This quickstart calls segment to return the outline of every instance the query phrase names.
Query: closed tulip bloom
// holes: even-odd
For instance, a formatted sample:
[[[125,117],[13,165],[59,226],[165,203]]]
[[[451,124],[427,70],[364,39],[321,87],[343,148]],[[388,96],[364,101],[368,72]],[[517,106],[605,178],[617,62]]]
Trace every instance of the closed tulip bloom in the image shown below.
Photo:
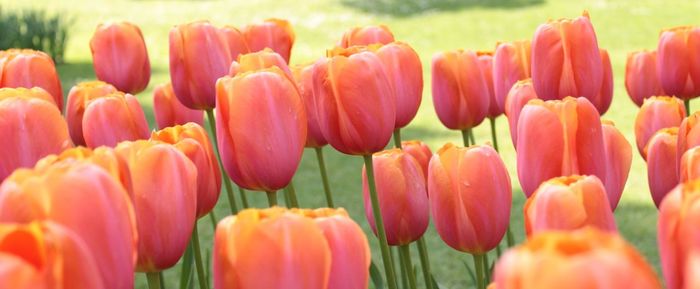
[[[85,82],[81,82],[72,87],[67,97],[66,111],[65,115],[71,138],[76,145],[86,145],[83,133],[83,126],[82,122],[85,110],[89,102],[96,99],[118,91],[113,85],[100,81],[89,81]],[[156,118],[158,115],[156,112]]]
[[[647,178],[650,191],[653,201],[658,209],[664,197],[678,184],[679,176],[676,166],[677,159],[676,155],[677,151],[678,127],[660,129],[651,137],[646,148],[647,162]]]
[[[506,97],[505,110],[505,114],[508,120],[510,133],[513,145],[517,149],[517,132],[519,116],[523,108],[530,100],[538,98],[531,79],[528,79],[519,81],[514,84]]]
[[[197,168],[186,156],[171,145],[154,141],[141,140],[134,142],[122,142],[114,150],[128,163],[132,181],[134,197],[133,204],[138,227],[138,258],[135,270],[141,272],[157,272],[172,267],[183,255],[192,234],[192,230],[195,224],[197,209]]]
[[[235,76],[239,73],[261,70],[266,68],[270,68],[275,66],[281,69],[287,75],[290,80],[293,80],[292,72],[283,58],[277,53],[266,47],[265,49],[255,52],[240,55],[236,61],[232,62],[229,71],[229,76]]]
[[[376,53],[384,65],[388,77],[392,85],[396,99],[396,121],[395,128],[402,128],[409,124],[416,114],[421,104],[423,89],[423,76],[422,65],[419,57],[415,50],[406,43],[398,42],[394,42],[377,48]]]
[[[27,49],[11,49],[4,51],[0,51],[0,87],[8,87],[13,88],[22,87],[27,88],[40,87],[53,96],[54,100],[54,104],[58,107],[59,111],[63,111],[63,94],[60,80],[53,61],[50,56],[43,52]]]
[[[649,289],[661,289],[662,287],[652,267],[645,261],[643,256],[630,244],[623,240],[620,235],[597,230],[593,228],[589,228],[571,232],[547,232],[538,234],[529,239],[524,243],[505,253],[495,265],[494,276],[495,289],[550,289],[559,288],[582,289],[630,288]]]
[[[224,35],[227,41],[229,49],[231,59],[233,60],[237,59],[239,55],[245,54],[251,52],[246,41],[245,37],[241,31],[235,27],[227,25],[220,29]]]
[[[427,183],[429,163],[431,158],[433,154],[429,147],[423,142],[419,140],[411,140],[407,141],[401,141],[401,149],[409,155],[415,158],[418,162],[421,168]]]
[[[38,170],[21,169],[16,171],[0,185],[0,222],[6,222],[26,224],[35,221],[52,221],[63,226],[81,238],[98,263],[97,269],[104,284],[110,288],[121,289],[134,288],[134,266],[136,259],[137,236],[135,215],[131,200],[122,185],[98,165],[85,162],[60,162],[46,169]],[[81,270],[81,274],[90,272]]]
[[[159,141],[171,144],[191,160],[197,169],[197,216],[201,217],[210,212],[214,207],[219,197],[221,186],[221,174],[216,156],[208,135],[205,129],[196,123],[187,123],[187,124],[170,127],[152,133],[151,140]]]
[[[483,121],[488,112],[490,101],[489,85],[480,68],[478,57],[475,52],[458,50],[439,53],[434,56],[432,62],[432,88],[433,102],[439,119],[447,128],[456,130],[469,129],[475,127]]]
[[[509,223],[512,194],[510,179],[505,165],[497,153],[491,146],[483,145],[472,146],[467,148],[457,147],[449,142],[437,152],[430,161],[428,179],[428,189],[431,213],[438,233],[445,243],[457,250],[474,254],[480,254],[488,252],[497,246],[506,232]]]
[[[684,153],[681,158],[679,174],[679,181],[682,183],[699,178],[700,178],[700,147],[693,147]]]
[[[147,87],[151,74],[151,70],[150,63],[144,39],[140,29],[134,24],[127,22],[111,22],[107,23],[99,24],[90,41],[90,48],[92,53],[93,65],[97,78],[113,85],[120,91],[135,94],[141,92]]]
[[[244,289],[263,288],[312,289],[326,289],[329,281],[332,261],[330,248],[323,231],[313,219],[277,207],[268,209],[249,209],[241,211],[235,216],[226,217],[218,223],[214,237],[213,260],[213,277],[215,289],[234,288]],[[266,263],[264,268],[260,266],[262,260]],[[355,251],[353,255],[361,252]]]
[[[269,48],[281,55],[288,64],[291,54],[291,50],[295,41],[295,34],[291,24],[287,20],[270,18],[259,23],[255,23],[247,26],[242,29],[243,34],[250,50],[250,52],[256,52],[264,49]]]
[[[625,73],[625,85],[627,92],[631,99],[636,105],[641,107],[644,103],[644,99],[656,96],[666,95],[661,86],[657,69],[657,55],[656,51],[638,51],[627,54]]]
[[[336,149],[346,154],[357,155],[364,155],[383,150],[391,138],[396,119],[396,99],[390,80],[386,73],[380,58],[374,53],[369,51],[362,51],[356,52],[351,49],[345,50],[333,50],[330,57],[319,61],[314,65],[313,79],[314,95],[316,99],[316,112],[321,130],[327,141]]]
[[[380,43],[381,44],[388,44],[395,41],[393,34],[387,26],[383,25],[367,25],[369,26],[358,27],[354,27],[348,30],[343,34],[342,38],[338,44],[338,46],[345,48],[353,46],[362,46]]]
[[[223,77],[217,83],[216,130],[219,137],[218,142],[223,164],[229,176],[241,187],[252,190],[273,191],[286,187],[291,180],[300,162],[307,135],[307,120],[303,102],[295,85],[278,67],[240,74],[235,77]]]
[[[680,160],[683,154],[688,150],[696,146],[700,145],[700,112],[696,112],[683,119],[679,127],[678,134],[677,155],[676,153],[677,161],[677,167],[680,163]]]
[[[495,50],[493,58],[493,77],[494,93],[497,105],[501,111],[506,111],[506,97],[513,86],[519,81],[531,78],[531,67],[530,63],[531,53],[531,44],[530,40],[522,40],[524,41],[504,42],[498,44]]]
[[[376,153],[372,155],[375,182],[387,238],[388,244],[392,246],[406,245],[420,238],[426,230],[429,222],[429,211],[427,190],[423,171],[418,161],[409,154],[399,149],[392,149]],[[363,194],[366,217],[376,235],[373,207],[370,201],[369,188],[365,167],[363,166],[362,174],[363,184]]]
[[[171,83],[176,96],[182,104],[189,108],[202,110],[213,109],[216,105],[216,96],[215,87],[217,79],[227,74],[230,65],[232,60],[227,37],[217,28],[206,21],[201,21],[176,26],[170,30],[169,39],[169,63]]]
[[[147,120],[139,102],[133,95],[120,92],[116,92],[88,101],[86,105],[82,120],[82,127],[84,139],[87,146],[93,148],[100,146],[108,146],[113,147],[122,141],[143,139],[147,139],[149,135],[149,129]]]
[[[493,52],[487,51],[479,51],[477,53],[480,66],[483,76],[486,82],[488,88],[489,102],[489,108],[487,113],[487,117],[491,118],[495,118],[504,113],[504,111],[499,107],[497,102],[495,98],[494,83],[493,66]]]
[[[624,189],[631,168],[632,154],[632,147],[621,132],[617,129],[612,121],[602,120],[603,137],[605,149],[606,169],[605,188],[610,204],[610,208],[614,211],[618,204]]]
[[[94,257],[83,240],[76,234],[60,225],[50,222],[33,222],[25,225],[21,224],[0,223],[0,264],[3,264],[3,268],[0,272],[0,287],[5,288],[23,289],[36,288],[58,288],[95,289],[106,288],[99,273],[97,263]]]
[[[659,37],[657,61],[657,71],[662,89],[669,95],[685,99],[689,99],[694,98],[700,95],[700,27],[684,26],[662,30]]]
[[[606,184],[606,153],[600,117],[595,107],[585,98],[576,98],[568,97],[562,100],[545,101],[539,100],[532,100],[522,110],[518,120],[517,163],[519,180],[526,196],[530,196],[540,184],[554,177],[573,175],[595,175]]]
[[[316,148],[322,147],[328,144],[328,142],[323,135],[320,127],[315,109],[316,103],[316,99],[314,94],[313,77],[314,63],[304,65],[297,65],[292,68],[292,73],[301,97],[304,103],[307,114],[307,137],[305,147]]]
[[[153,108],[156,122],[159,129],[193,122],[199,124],[203,124],[203,112],[199,110],[191,109],[182,104],[173,91],[172,84],[169,82],[155,87],[153,94]]]
[[[637,114],[635,121],[634,131],[638,150],[644,159],[646,159],[645,149],[650,138],[659,130],[663,128],[678,127],[686,116],[686,112],[683,103],[680,99],[673,97],[661,96],[659,97],[651,97],[645,100]]]

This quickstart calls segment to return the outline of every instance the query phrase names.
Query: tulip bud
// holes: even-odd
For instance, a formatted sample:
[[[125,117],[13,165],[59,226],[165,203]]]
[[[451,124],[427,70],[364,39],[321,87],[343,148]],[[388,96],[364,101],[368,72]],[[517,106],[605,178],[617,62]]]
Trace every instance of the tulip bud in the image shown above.
[[[682,101],[679,98],[662,96],[660,97],[651,97],[645,100],[637,114],[635,121],[635,136],[638,150],[645,160],[647,155],[644,152],[650,138],[660,129],[672,127],[678,127],[686,116],[686,112]]]
[[[685,99],[689,99],[694,98],[700,95],[700,27],[683,26],[662,30],[659,37],[657,63],[657,73],[663,90],[669,95]]]
[[[696,112],[683,119],[679,127],[678,134],[678,138],[677,151],[676,155],[677,159],[676,168],[678,168],[682,155],[688,150],[696,146],[700,145],[700,126],[697,124],[700,124],[700,112]]]
[[[621,132],[615,126],[613,122],[604,120],[602,122],[603,137],[605,149],[606,175],[605,180],[605,188],[610,204],[610,208],[614,211],[618,204],[624,189],[630,171],[632,158],[632,147]]]
[[[438,233],[444,242],[454,249],[475,254],[480,254],[488,252],[497,246],[506,232],[509,223],[512,194],[510,179],[505,165],[498,154],[491,146],[483,145],[472,146],[467,148],[457,147],[449,142],[437,152],[430,161],[428,179],[428,189],[431,213]]]
[[[517,137],[518,119],[523,108],[530,100],[538,98],[533,86],[531,79],[528,79],[516,82],[508,93],[505,104],[505,113],[507,117],[512,141],[515,148],[517,148]]]
[[[316,100],[313,89],[313,77],[314,63],[304,65],[297,65],[292,68],[292,73],[301,97],[304,103],[307,116],[307,137],[305,147],[318,148],[325,146],[328,142],[324,137],[320,128],[315,108],[316,106]]]
[[[8,49],[10,50],[0,51],[0,87],[6,87],[15,88],[22,87],[27,88],[40,87],[50,94],[54,100],[53,102],[62,113],[63,107],[63,94],[60,80],[53,61],[50,56],[43,52],[27,49]]]
[[[499,43],[495,50],[493,58],[493,77],[494,93],[497,104],[500,110],[505,112],[506,108],[506,97],[513,86],[519,81],[527,79],[531,77],[530,59],[531,55],[531,45],[530,40]]]
[[[133,95],[120,92],[112,93],[87,101],[82,119],[83,135],[87,146],[93,148],[103,145],[113,147],[122,141],[144,139],[148,138],[149,134],[149,129],[147,120],[139,102]]]
[[[229,49],[231,59],[236,60],[239,55],[245,54],[250,52],[249,48],[244,35],[240,30],[232,26],[227,25],[221,28],[221,32],[225,37],[227,41]]]
[[[494,84],[493,65],[493,52],[489,51],[479,51],[477,52],[480,68],[488,89],[489,107],[487,113],[487,117],[492,118],[496,118],[504,112],[499,106],[495,98]]]
[[[175,95],[173,88],[170,82],[155,87],[153,94],[153,108],[157,125],[159,129],[193,122],[202,125],[203,123],[203,111],[191,109],[183,105]]]
[[[423,74],[421,61],[417,53],[407,44],[400,42],[395,42],[379,47],[375,52],[382,62],[396,97],[396,119],[395,128],[402,128],[409,124],[416,114],[421,104],[423,89]]]
[[[677,156],[676,158],[677,149],[678,127],[659,129],[649,140],[646,148],[647,162],[647,177],[651,195],[654,202],[657,208],[660,206],[661,202],[668,192],[678,184],[679,177],[676,168]]]
[[[277,67],[281,69],[290,80],[293,80],[292,72],[283,58],[277,53],[266,47],[265,49],[255,52],[240,55],[237,60],[231,63],[228,75],[233,77],[240,73],[266,69],[266,68]]]
[[[402,150],[417,160],[422,170],[424,176],[427,182],[429,163],[431,158],[433,154],[429,147],[423,142],[419,140],[411,140],[407,141],[402,141],[401,146]]]
[[[387,26],[383,25],[368,25],[370,26],[358,27],[354,27],[346,31],[337,45],[343,48],[348,48],[352,46],[361,46],[374,44],[378,43],[383,44],[388,44],[395,41],[393,34]]]
[[[150,63],[146,47],[141,31],[138,26],[128,22],[120,22],[116,23],[109,23],[99,24],[90,41],[90,48],[92,53],[93,65],[97,78],[113,85],[120,91],[135,94],[141,92],[147,87],[151,74],[151,70]]]
[[[657,70],[657,55],[656,51],[636,51],[628,54],[625,71],[625,86],[628,94],[632,100],[636,105],[641,107],[645,99],[656,96],[666,95],[661,86]]]
[[[287,63],[289,63],[291,52],[295,39],[295,33],[289,21],[282,19],[267,19],[262,22],[249,25],[243,28],[242,31],[251,53],[252,52],[256,52],[264,49],[269,48],[281,55]]]
[[[93,100],[114,93],[118,92],[116,88],[110,84],[100,81],[88,81],[86,82],[81,82],[72,87],[67,97],[66,112],[66,122],[67,122],[71,138],[76,145],[86,145],[83,133],[82,121],[87,104]]]

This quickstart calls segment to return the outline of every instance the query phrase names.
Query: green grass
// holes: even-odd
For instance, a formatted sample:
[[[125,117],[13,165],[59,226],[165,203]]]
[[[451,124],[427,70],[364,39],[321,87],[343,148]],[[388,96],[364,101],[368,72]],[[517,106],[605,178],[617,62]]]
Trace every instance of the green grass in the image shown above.
[[[228,1],[98,1],[0,0],[3,8],[43,7],[75,18],[67,49],[66,64],[59,67],[65,91],[77,82],[94,78],[88,42],[97,23],[109,20],[127,20],[138,24],[143,30],[153,67],[153,76],[148,90],[138,96],[153,124],[151,93],[154,86],[168,80],[168,31],[175,24],[201,19],[209,19],[218,25],[229,24],[241,26],[252,21],[272,17],[288,18],[294,25],[298,38],[292,54],[292,63],[309,62],[323,55],[325,50],[333,45],[348,27],[385,22],[393,31],[397,39],[411,44],[419,53],[423,61],[426,81],[422,106],[417,117],[403,132],[403,139],[422,139],[435,150],[448,141],[461,143],[460,132],[447,130],[439,123],[431,104],[429,68],[432,55],[439,51],[458,48],[475,49],[492,49],[497,41],[531,38],[537,26],[548,19],[577,16],[585,9],[589,10],[601,47],[609,50],[615,75],[615,98],[611,108],[604,118],[613,120],[630,142],[634,142],[633,123],[637,109],[627,97],[624,87],[624,63],[628,52],[643,49],[655,49],[659,30],[664,27],[697,23],[700,2],[682,1],[623,0],[619,1],[592,0],[581,3],[564,0],[407,0],[385,0],[374,2],[370,0],[308,0],[301,2],[294,0]],[[656,244],[656,228],[657,214],[648,192],[645,165],[635,150],[632,170],[620,205],[615,213],[618,225],[625,238],[635,245],[658,270],[659,259]],[[360,174],[361,158],[339,154],[326,147],[327,162],[337,204],[347,208],[353,218],[371,235],[363,211]],[[432,263],[437,280],[446,288],[464,288],[469,281],[461,260],[471,261],[468,256],[451,249],[442,243],[434,229],[430,228],[426,234]],[[306,207],[323,207],[324,198],[313,150],[307,150],[294,181],[302,205]],[[518,188],[515,159],[505,117],[498,118],[498,135],[504,159],[511,173],[514,190],[512,224],[518,240],[523,240],[522,217],[523,194]],[[211,247],[212,230],[208,221],[203,219],[200,229],[204,246]],[[490,140],[489,129],[486,122],[475,130],[478,143]],[[224,195],[215,211],[220,219],[228,213]],[[176,268],[166,272],[168,287],[174,288],[177,278]],[[251,192],[249,196],[258,207],[265,205],[265,195]],[[375,261],[381,260],[375,237],[369,236]],[[145,288],[145,277],[137,276],[137,288]]]

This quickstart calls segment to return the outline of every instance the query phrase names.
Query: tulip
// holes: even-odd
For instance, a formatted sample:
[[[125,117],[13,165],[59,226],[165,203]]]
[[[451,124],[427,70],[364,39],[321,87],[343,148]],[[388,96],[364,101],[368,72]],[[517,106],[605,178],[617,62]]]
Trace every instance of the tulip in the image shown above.
[[[666,95],[661,86],[657,70],[657,55],[656,51],[636,51],[628,54],[625,71],[625,86],[628,94],[632,100],[636,105],[641,107],[646,99],[655,96],[659,96]]]
[[[606,153],[600,118],[597,109],[585,98],[576,98],[568,97],[562,100],[543,101],[539,100],[531,100],[522,110],[518,120],[517,145],[517,165],[519,180],[525,194],[528,198],[541,183],[554,177],[580,174],[585,175],[595,175],[606,184]]]
[[[680,164],[680,160],[683,154],[688,150],[696,146],[700,145],[700,126],[697,125],[700,124],[700,112],[696,112],[683,119],[679,127],[678,134],[678,138],[677,151],[676,155],[677,159],[676,168]]]
[[[213,277],[215,289],[232,288],[246,289],[251,288],[326,289],[332,267],[331,249],[323,231],[312,219],[276,207],[262,210],[252,209],[243,210],[236,215],[227,217],[220,221],[216,228],[213,252]],[[265,261],[266,267],[260,267],[261,259]],[[362,251],[353,251],[352,254],[356,255]],[[353,277],[359,279],[358,275]]]
[[[651,195],[654,202],[657,208],[660,206],[661,202],[668,192],[678,184],[679,177],[678,172],[675,168],[677,159],[676,155],[677,151],[678,127],[660,129],[649,140],[646,148],[647,162],[647,177]]]
[[[630,288],[645,289],[661,289],[662,287],[652,268],[632,245],[626,242],[617,234],[597,230],[593,228],[589,228],[571,232],[547,232],[538,234],[529,239],[523,244],[505,253],[495,265],[494,276],[495,289],[547,289],[558,288],[581,289]]]
[[[10,175],[15,169],[23,167],[32,167],[38,160],[47,155],[59,152],[72,146],[68,132],[67,124],[54,104],[46,100],[46,93],[38,89],[27,89],[1,88],[0,93],[0,138],[4,140],[3,147],[0,151],[0,182]]]
[[[133,95],[120,92],[116,92],[87,101],[82,120],[82,129],[85,142],[88,147],[94,148],[102,145],[113,147],[122,141],[144,139],[148,138],[149,134],[149,129],[147,120],[139,102]]]
[[[201,21],[176,26],[171,29],[169,36],[169,62],[171,82],[176,96],[182,104],[191,109],[210,110],[216,106],[216,99],[215,86],[217,79],[227,74],[232,59],[227,37],[207,21]]]
[[[53,96],[54,102],[61,112],[63,108],[63,94],[60,80],[53,61],[50,56],[43,52],[27,49],[11,49],[4,51],[0,51],[0,87],[8,87],[12,88],[23,87],[27,88],[40,87]]]
[[[530,59],[531,55],[531,45],[530,40],[499,43],[495,50],[493,58],[493,77],[494,93],[497,105],[501,111],[506,111],[506,98],[513,85],[520,81],[527,79],[531,77]]]
[[[328,142],[324,137],[322,133],[315,109],[316,101],[313,89],[313,76],[314,64],[302,65],[293,66],[292,71],[299,93],[303,100],[307,114],[307,137],[305,147],[318,148],[325,146]]]
[[[429,147],[423,142],[419,140],[411,140],[407,141],[402,141],[401,146],[402,150],[411,156],[415,158],[418,162],[422,170],[422,171],[427,183],[427,179],[429,170],[429,163],[431,158],[433,154]]]
[[[143,272],[157,272],[171,267],[176,264],[184,252],[191,237],[196,218],[197,202],[197,168],[186,156],[171,145],[158,142],[141,140],[133,142],[122,142],[115,149],[116,153],[128,163],[134,190],[133,204],[138,227],[138,259],[136,265],[136,271]]]
[[[610,208],[614,211],[618,204],[622,194],[630,171],[632,158],[632,147],[621,132],[617,129],[612,121],[602,120],[603,139],[605,148],[605,159],[606,165],[605,188],[610,204]]]
[[[609,108],[612,101],[614,85],[613,80],[612,66],[607,50],[601,48],[600,53],[602,61],[603,73],[603,78],[602,82],[601,89],[596,98],[591,99],[591,101],[598,110],[602,116]]]
[[[82,122],[85,110],[89,102],[95,99],[103,97],[109,94],[118,92],[116,88],[110,84],[100,81],[89,81],[85,82],[81,82],[72,87],[67,97],[66,112],[66,122],[67,122],[71,138],[76,145],[86,145],[83,133],[83,126]]]
[[[120,91],[135,94],[141,92],[147,87],[151,74],[151,70],[150,63],[145,43],[141,31],[138,26],[128,22],[111,22],[107,23],[99,24],[90,41],[90,48],[92,53],[93,65],[97,78],[113,85]]]
[[[275,66],[281,69],[290,80],[294,79],[291,71],[284,59],[277,53],[266,47],[265,49],[255,52],[240,55],[237,61],[232,62],[229,71],[228,75],[233,77],[240,73],[248,72],[270,68]]]
[[[494,83],[493,62],[493,52],[489,51],[479,51],[477,52],[480,68],[488,89],[489,105],[487,117],[492,119],[497,117],[505,112],[498,105],[497,101],[495,97]]]
[[[523,108],[530,100],[538,98],[533,86],[531,78],[525,80],[519,81],[514,84],[506,97],[505,106],[505,114],[508,120],[511,137],[513,145],[517,148],[517,137],[518,119]]]
[[[172,84],[169,82],[155,87],[153,94],[153,106],[156,122],[159,129],[193,122],[202,125],[203,123],[203,112],[198,110],[191,109],[183,105],[175,95]]]
[[[295,40],[295,34],[291,25],[287,20],[270,18],[260,23],[251,24],[242,29],[243,34],[250,50],[250,52],[256,52],[264,49],[269,48],[281,55],[288,64],[291,54],[291,50]]]
[[[384,65],[388,77],[392,85],[396,99],[396,118],[395,129],[405,128],[415,116],[419,108],[422,99],[423,85],[423,73],[420,58],[413,48],[407,44],[400,42],[395,42],[379,47],[375,52]]]
[[[240,30],[232,26],[227,26],[222,27],[221,31],[225,37],[227,41],[229,49],[231,59],[233,60],[237,59],[239,55],[245,54],[250,52],[250,50],[243,34]]]
[[[686,116],[686,112],[682,102],[679,98],[662,96],[660,97],[652,97],[645,100],[637,114],[635,121],[635,136],[638,150],[645,160],[647,155],[644,152],[650,138],[659,130],[663,128],[674,127],[678,127]]]
[[[81,238],[99,266],[90,266],[83,264],[87,269],[81,270],[80,274],[90,274],[89,268],[96,268],[104,285],[110,288],[121,289],[134,288],[134,264],[136,260],[137,230],[132,203],[123,186],[99,166],[85,162],[68,162],[57,163],[48,168],[40,170],[18,169],[0,185],[0,222],[5,222],[26,224],[35,221],[52,221],[63,226]]]
[[[151,140],[172,144],[177,149],[190,159],[197,169],[197,217],[201,217],[210,212],[214,207],[219,197],[221,186],[221,175],[216,156],[208,135],[204,128],[197,124],[193,123],[187,123],[187,124],[170,127],[152,133]]]
[[[369,45],[378,43],[383,44],[388,44],[395,41],[393,34],[387,26],[383,25],[368,25],[370,26],[358,27],[354,27],[348,30],[343,34],[342,38],[338,44],[338,46],[345,48],[353,46],[358,46]]]
[[[700,96],[700,27],[683,26],[662,30],[659,37],[657,63],[657,72],[662,89],[669,95],[675,96],[686,100]]]
[[[95,288],[107,288],[104,284],[99,273],[97,263],[94,257],[83,240],[73,232],[60,225],[50,222],[33,222],[25,225],[19,224],[0,223],[0,264],[3,264],[3,270],[0,270],[0,288],[78,288],[82,289]]]
[[[226,171],[239,186],[250,190],[273,191],[286,187],[292,179],[301,159],[307,132],[307,121],[303,103],[295,84],[290,81],[278,67],[241,74],[234,77],[223,77],[217,83],[217,115],[216,128],[221,156]]]
[[[681,158],[679,174],[679,179],[681,183],[696,179],[700,177],[700,147],[693,147],[685,152]]]

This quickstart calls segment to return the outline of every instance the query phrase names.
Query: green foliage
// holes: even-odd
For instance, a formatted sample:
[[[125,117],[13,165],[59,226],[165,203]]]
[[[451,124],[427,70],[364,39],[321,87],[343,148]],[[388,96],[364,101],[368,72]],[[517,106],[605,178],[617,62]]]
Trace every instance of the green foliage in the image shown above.
[[[69,18],[61,14],[50,14],[43,10],[35,9],[27,9],[20,12],[14,11],[5,11],[0,8],[0,50],[5,50],[11,48],[23,48],[43,51],[50,55],[56,63],[63,63],[68,32],[72,22]]]

